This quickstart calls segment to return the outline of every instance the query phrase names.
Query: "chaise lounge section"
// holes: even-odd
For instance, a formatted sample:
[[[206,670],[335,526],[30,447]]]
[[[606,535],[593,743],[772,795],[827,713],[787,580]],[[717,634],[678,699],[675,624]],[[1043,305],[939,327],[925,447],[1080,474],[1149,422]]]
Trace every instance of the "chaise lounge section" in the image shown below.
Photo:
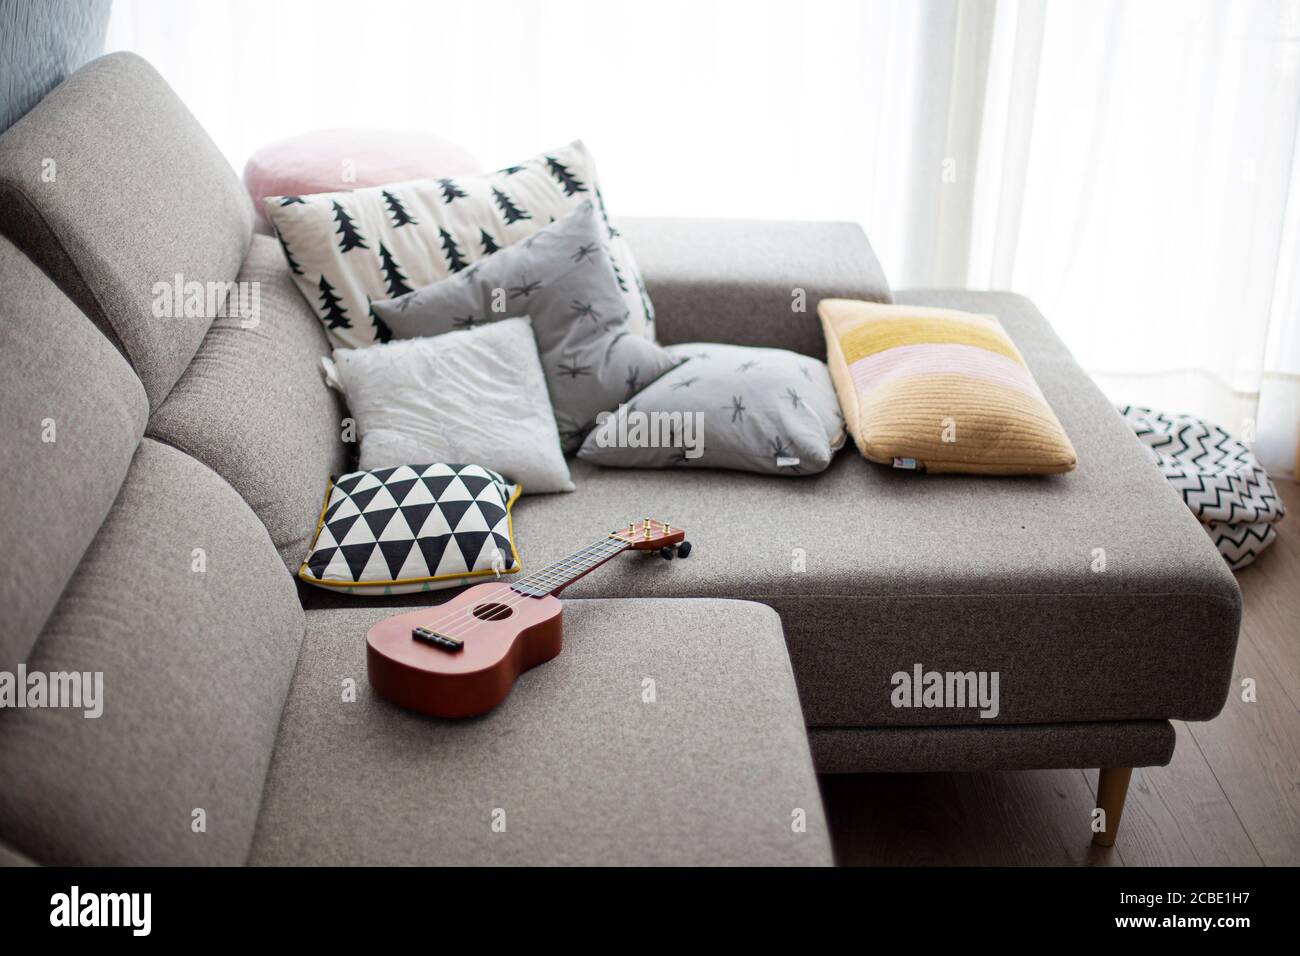
[[[58,865],[185,864],[827,864],[831,851],[794,682],[776,613],[756,603],[715,600],[573,600],[565,609],[567,654],[523,679],[506,703],[481,719],[443,722],[408,713],[372,695],[366,683],[363,634],[391,610],[364,608],[305,611],[267,528],[232,486],[201,461],[152,436],[144,385],[102,334],[9,241],[0,238],[0,279],[15,298],[0,327],[0,375],[17,442],[0,475],[23,507],[4,514],[6,626],[0,668],[11,673],[103,672],[102,715],[87,718],[81,709],[30,707],[5,711],[0,728],[0,848],[9,860]],[[42,421],[57,424],[55,441],[42,441]]]

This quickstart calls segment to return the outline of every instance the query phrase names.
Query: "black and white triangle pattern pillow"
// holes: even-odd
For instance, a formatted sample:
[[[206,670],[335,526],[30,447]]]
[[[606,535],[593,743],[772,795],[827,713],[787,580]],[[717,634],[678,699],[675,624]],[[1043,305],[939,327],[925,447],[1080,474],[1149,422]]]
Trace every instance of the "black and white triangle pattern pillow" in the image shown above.
[[[482,576],[516,573],[520,566],[512,535],[510,509],[521,490],[497,473],[478,464],[407,465],[346,474],[331,483],[311,550],[297,573],[301,580],[323,588],[365,595],[409,593],[465,585]]]

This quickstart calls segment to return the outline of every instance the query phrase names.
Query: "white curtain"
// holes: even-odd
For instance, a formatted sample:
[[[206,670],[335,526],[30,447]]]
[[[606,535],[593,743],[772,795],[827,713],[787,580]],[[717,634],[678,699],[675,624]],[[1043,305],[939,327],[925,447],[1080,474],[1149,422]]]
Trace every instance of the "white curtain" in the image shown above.
[[[938,285],[1014,289],[1032,297],[1111,398],[1204,415],[1244,437],[1274,474],[1294,474],[1300,422],[1300,0],[746,0],[402,2],[395,0],[115,0],[108,48],[136,50],[158,66],[238,168],[259,145],[304,129],[347,126],[428,129],[458,142],[496,166],[578,136],[599,160],[607,199],[617,212],[647,214],[856,220],[865,226],[895,288]]]
[[[1024,0],[999,4],[990,47],[968,261],[953,277],[975,287],[1012,287],[1034,298],[1102,388],[1117,399],[1201,415],[1246,438],[1272,473],[1294,475],[1300,420],[1300,253],[1295,240],[1300,219],[1297,130],[1300,113],[1300,4],[1266,0],[1063,3]]]

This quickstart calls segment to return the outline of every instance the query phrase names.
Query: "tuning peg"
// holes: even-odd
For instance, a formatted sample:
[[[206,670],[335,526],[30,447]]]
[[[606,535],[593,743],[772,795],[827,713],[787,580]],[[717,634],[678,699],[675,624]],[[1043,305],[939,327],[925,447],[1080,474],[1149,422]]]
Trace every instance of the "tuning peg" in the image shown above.
[[[673,560],[675,553],[673,546],[665,546],[658,551],[665,560]]]
[[[685,559],[691,554],[692,546],[689,541],[684,540],[676,546],[676,555],[681,558]]]

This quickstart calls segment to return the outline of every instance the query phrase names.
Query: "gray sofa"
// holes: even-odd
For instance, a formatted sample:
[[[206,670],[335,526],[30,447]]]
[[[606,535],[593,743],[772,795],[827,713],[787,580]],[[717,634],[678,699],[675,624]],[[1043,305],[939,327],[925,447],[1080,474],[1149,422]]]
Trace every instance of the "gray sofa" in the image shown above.
[[[292,579],[315,527],[327,476],[348,470],[354,449],[339,438],[345,410],[321,380],[317,361],[330,347],[270,236],[254,234],[252,208],[234,172],[163,81],[142,59],[120,53],[89,63],[0,138],[0,392],[10,444],[2,462],[0,671],[103,671],[104,716],[93,720],[66,708],[0,712],[0,860],[45,863],[827,863],[832,858],[814,772],[1141,766],[1168,762],[1175,742],[1169,719],[1209,720],[1225,701],[1237,635],[1241,595],[1221,559],[1115,413],[1029,301],[1011,294],[960,292],[892,293],[861,229],[852,225],[623,219],[668,342],[718,340],[824,354],[814,303],[827,295],[948,305],[999,314],[1079,451],[1075,473],[1038,479],[921,476],[881,469],[846,449],[823,475],[799,480],[710,471],[620,472],[572,462],[576,493],[522,498],[513,521],[522,561],[535,568],[579,546],[592,528],[620,526],[647,507],[686,530],[696,549],[689,561],[620,559],[566,591],[566,653],[523,678],[502,707],[483,718],[455,723],[415,716],[374,698],[366,686],[362,642],[367,627],[422,597],[359,599],[300,586]],[[999,672],[1000,712],[892,707],[890,675],[920,662],[927,670]],[[152,287],[179,274],[202,281],[259,281],[261,320],[155,318]],[[808,291],[808,312],[790,311],[794,287]]]

